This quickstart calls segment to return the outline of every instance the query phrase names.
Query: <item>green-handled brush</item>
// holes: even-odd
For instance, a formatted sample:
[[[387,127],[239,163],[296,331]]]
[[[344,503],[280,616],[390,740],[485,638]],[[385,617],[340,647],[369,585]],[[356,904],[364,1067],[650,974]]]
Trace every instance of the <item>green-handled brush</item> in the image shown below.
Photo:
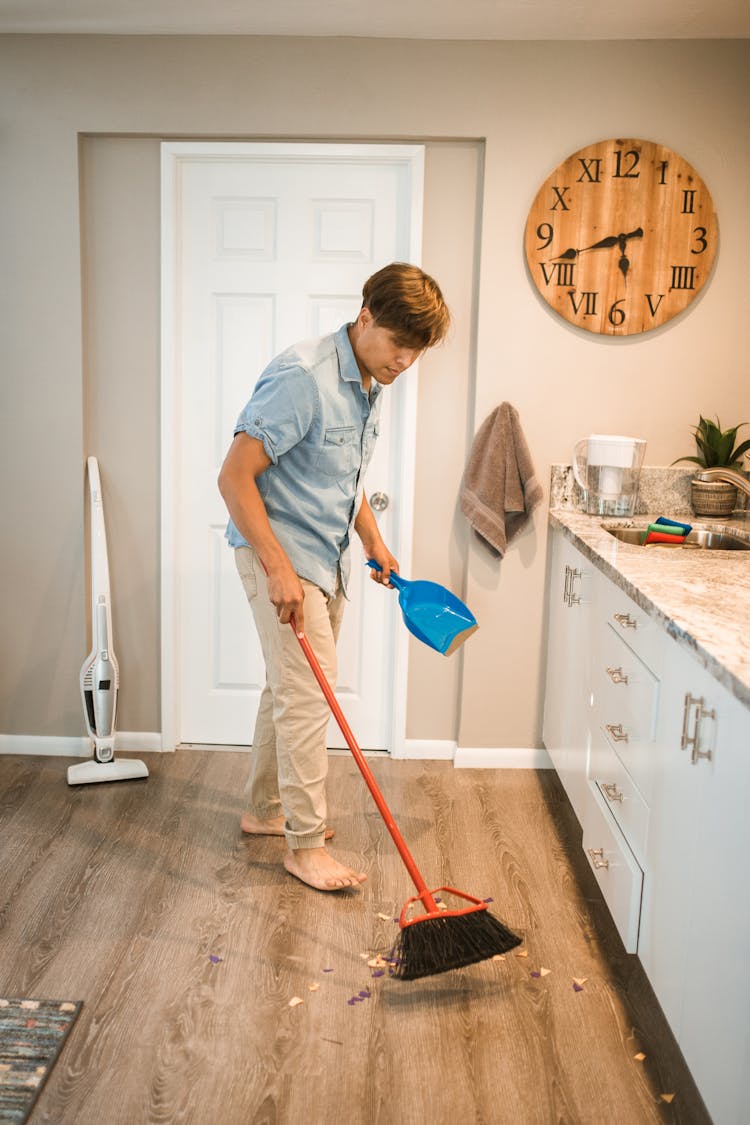
[[[400,832],[305,634],[298,632],[293,616],[291,624],[304,653],[391,835],[418,893],[406,903],[401,913],[399,937],[390,954],[392,975],[403,980],[412,980],[466,966],[506,952],[520,944],[522,939],[490,914],[484,901],[450,887],[429,890]],[[455,909],[441,909],[435,898],[442,891],[457,897],[467,904]],[[425,912],[413,918],[408,917],[411,905],[420,901]]]

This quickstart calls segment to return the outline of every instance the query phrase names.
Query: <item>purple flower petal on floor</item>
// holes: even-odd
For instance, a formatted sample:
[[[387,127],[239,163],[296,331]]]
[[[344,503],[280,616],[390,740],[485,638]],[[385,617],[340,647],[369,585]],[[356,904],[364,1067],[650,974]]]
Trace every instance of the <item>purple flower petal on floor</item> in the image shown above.
[[[209,957],[210,961],[214,964],[220,963],[224,959],[215,955],[211,954]]]
[[[584,990],[582,985],[581,985],[574,981],[573,986],[573,990],[577,992],[583,991]]]
[[[371,975],[375,978],[380,977],[381,977],[385,974],[385,970],[383,969],[377,969],[379,970],[374,970]]]

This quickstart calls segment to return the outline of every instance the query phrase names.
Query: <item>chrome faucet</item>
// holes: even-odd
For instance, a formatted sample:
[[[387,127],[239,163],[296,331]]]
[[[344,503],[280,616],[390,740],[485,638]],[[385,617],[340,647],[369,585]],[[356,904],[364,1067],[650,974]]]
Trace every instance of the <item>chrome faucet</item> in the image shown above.
[[[743,492],[746,496],[750,497],[750,481],[741,473],[735,470],[727,468],[716,467],[703,470],[695,474],[695,480],[702,481],[720,480],[734,485]]]

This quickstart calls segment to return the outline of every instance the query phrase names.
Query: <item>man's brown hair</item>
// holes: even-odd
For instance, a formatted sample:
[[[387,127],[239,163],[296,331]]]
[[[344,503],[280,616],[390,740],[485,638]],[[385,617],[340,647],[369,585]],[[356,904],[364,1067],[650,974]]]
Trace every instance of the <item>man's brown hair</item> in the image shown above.
[[[440,342],[446,334],[450,323],[450,314],[437,283],[419,268],[408,263],[394,262],[376,272],[365,282],[362,294],[364,307],[369,310],[378,326],[385,328],[392,332],[398,344],[423,350]]]

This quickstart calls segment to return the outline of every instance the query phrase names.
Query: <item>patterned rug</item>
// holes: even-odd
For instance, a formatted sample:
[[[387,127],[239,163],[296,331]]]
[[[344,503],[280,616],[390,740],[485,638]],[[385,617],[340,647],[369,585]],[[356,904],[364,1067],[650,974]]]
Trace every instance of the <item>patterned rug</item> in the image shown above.
[[[4,998],[0,997],[0,1125],[23,1125],[27,1120],[36,1099],[48,1076],[81,1009],[82,1001],[75,1002]]]

